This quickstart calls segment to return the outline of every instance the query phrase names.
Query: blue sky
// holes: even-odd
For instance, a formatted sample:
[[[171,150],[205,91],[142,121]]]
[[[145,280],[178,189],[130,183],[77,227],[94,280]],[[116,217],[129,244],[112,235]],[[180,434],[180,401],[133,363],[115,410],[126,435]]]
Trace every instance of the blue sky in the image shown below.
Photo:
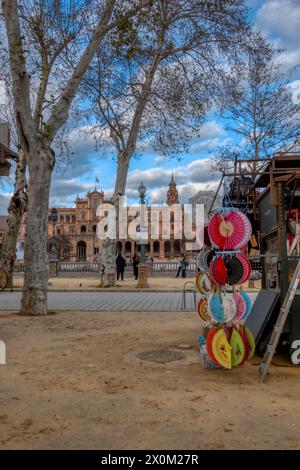
[[[183,202],[199,190],[208,189],[216,189],[218,182],[218,176],[211,174],[209,166],[209,151],[215,146],[229,141],[231,137],[224,129],[222,122],[215,115],[208,115],[207,123],[203,126],[200,137],[192,142],[189,153],[180,155],[180,160],[174,159],[168,160],[148,149],[141,158],[132,160],[128,177],[127,194],[130,199],[135,199],[139,183],[142,179],[148,188],[147,196],[149,202],[159,203],[165,200],[167,187],[173,170],[178,187],[180,198]],[[95,186],[95,177],[99,177],[100,183],[96,185],[98,189],[103,188],[106,194],[110,195],[114,186],[116,163],[109,154],[96,149],[93,139],[85,140],[76,128],[71,132],[70,139],[73,156],[67,167],[62,164],[58,165],[55,171],[52,184],[50,206],[73,206],[77,194],[83,197],[88,190],[93,190]],[[286,49],[281,58],[281,62],[289,66],[297,65],[300,61],[300,0],[247,0],[251,10],[251,19],[264,35],[278,47]],[[11,186],[7,184],[1,189],[0,204],[0,214],[5,214],[11,190]]]

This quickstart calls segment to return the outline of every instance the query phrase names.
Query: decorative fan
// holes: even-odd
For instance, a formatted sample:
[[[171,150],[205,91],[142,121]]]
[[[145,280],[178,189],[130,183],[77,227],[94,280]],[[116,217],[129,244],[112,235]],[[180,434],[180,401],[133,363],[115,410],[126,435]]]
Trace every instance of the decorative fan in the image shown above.
[[[252,304],[251,300],[249,296],[246,292],[242,290],[240,293],[240,294],[243,298],[245,300],[246,306],[246,312],[245,312],[243,320],[246,321],[248,318],[251,312],[252,308]]]
[[[212,342],[214,337],[217,333],[218,330],[215,328],[211,328],[208,333],[207,337],[206,338],[206,349],[208,354],[211,359],[215,364],[215,365],[220,366],[219,362],[216,359],[213,353],[212,346]]]
[[[201,299],[198,303],[198,313],[201,319],[206,322],[210,322],[211,320],[210,314],[209,314],[207,306],[207,300],[205,299]]]
[[[215,358],[219,364],[223,367],[227,369],[231,369],[232,365],[231,351],[231,347],[228,341],[225,333],[223,329],[221,329],[213,336],[212,343],[212,352]]]
[[[196,279],[196,285],[199,292],[203,295],[207,295],[211,292],[213,288],[210,276],[206,274],[204,274],[198,273]]]
[[[205,272],[209,271],[209,264],[212,259],[214,256],[215,252],[211,250],[208,250],[202,249],[198,255],[196,259],[196,262],[198,267],[202,273],[207,273]]]
[[[227,283],[232,286],[240,283],[240,282],[244,275],[244,266],[240,260],[236,256],[232,255],[228,255],[225,259],[225,264],[227,271]]]
[[[240,284],[242,284],[246,282],[249,278],[252,271],[252,268],[249,260],[248,259],[248,258],[241,254],[241,255],[238,256],[238,259],[242,262],[244,271],[244,274],[241,280],[240,279]]]
[[[221,255],[216,258],[216,259],[211,261],[210,266],[210,272],[212,277],[216,282],[218,284],[223,286],[226,284],[227,280],[227,269],[224,260]]]
[[[229,250],[233,250],[243,242],[245,238],[245,231],[246,233],[245,223],[244,219],[239,212],[231,209],[228,213],[222,213],[219,211],[215,213],[209,223],[208,228],[209,235],[213,244],[220,249]]]
[[[238,250],[246,246],[250,239],[252,234],[252,227],[250,221],[246,215],[242,213],[239,213],[243,221],[245,230],[244,237],[242,241],[234,248],[237,250]]]
[[[230,342],[231,348],[231,350],[232,366],[235,367],[239,365],[243,362],[245,355],[245,347],[243,339],[240,334],[236,329],[233,329]]]
[[[226,293],[223,298],[223,302],[224,316],[225,323],[228,323],[232,321],[232,320],[235,316],[237,312],[237,306],[234,298],[232,294]]]
[[[238,293],[234,293],[233,296],[236,306],[236,313],[233,319],[234,322],[237,322],[242,320],[246,312],[246,307],[247,309],[246,303],[243,297]]]
[[[208,305],[209,313],[213,321],[217,323],[224,323],[225,320],[224,315],[224,310],[221,298],[219,294],[213,294],[209,297],[208,301]]]

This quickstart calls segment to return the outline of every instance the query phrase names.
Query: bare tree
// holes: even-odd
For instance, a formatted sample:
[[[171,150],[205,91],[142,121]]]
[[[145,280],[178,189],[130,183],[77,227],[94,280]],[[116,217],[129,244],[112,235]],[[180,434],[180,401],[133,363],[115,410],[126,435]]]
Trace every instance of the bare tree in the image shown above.
[[[238,48],[243,44],[250,31],[245,19],[246,8],[243,1],[223,1],[219,8],[218,2],[207,2],[176,0],[156,0],[153,4],[148,16],[138,15],[111,34],[109,43],[103,43],[84,80],[84,96],[90,100],[97,122],[92,128],[92,132],[99,133],[99,127],[108,131],[108,144],[113,145],[116,151],[117,171],[113,198],[114,204],[118,206],[118,197],[125,194],[127,175],[131,159],[138,150],[143,151],[142,142],[163,154],[173,156],[187,149],[188,142],[198,134],[222,78],[224,64],[235,61]],[[104,281],[107,286],[114,282],[115,258],[105,256]]]
[[[4,16],[14,100],[14,106],[20,145],[29,169],[27,220],[27,228],[25,244],[25,277],[20,314],[47,314],[47,294],[49,270],[47,252],[47,233],[49,194],[52,173],[55,163],[55,156],[52,145],[57,134],[68,118],[70,108],[84,74],[101,42],[108,32],[134,14],[145,2],[132,1],[104,0],[95,1],[53,0],[45,2],[38,0],[23,0],[19,6],[17,0],[2,0],[2,11]],[[65,67],[64,58],[68,54],[73,54],[77,59],[75,67],[71,72]],[[87,26],[90,22],[94,26],[90,35],[87,34]]]
[[[237,65],[229,71],[224,82],[223,99],[221,116],[226,124],[226,129],[234,133],[237,138],[236,144],[222,146],[215,150],[214,168],[223,170],[232,169],[236,160],[257,160],[245,165],[245,170],[255,173],[261,165],[258,161],[270,158],[273,154],[282,150],[299,139],[300,129],[300,106],[293,101],[289,85],[296,69],[286,70],[278,61],[279,51],[275,50],[269,45],[261,41],[260,47],[253,48],[244,61]]]
[[[2,262],[8,270],[8,287],[13,287],[13,279],[14,267],[16,256],[17,243],[19,232],[23,217],[27,207],[27,193],[26,170],[26,160],[23,152],[20,152],[18,160],[14,163],[15,167],[14,184],[14,190],[8,206],[7,230],[6,230],[2,246],[1,254]],[[5,58],[1,53],[0,61],[2,72],[2,80],[6,87],[5,94],[5,103],[0,104],[0,120],[8,124],[10,127],[11,142],[13,147],[18,151],[20,150],[19,146],[18,135],[13,106],[13,99],[11,95],[11,85],[9,73],[5,70],[4,63]]]

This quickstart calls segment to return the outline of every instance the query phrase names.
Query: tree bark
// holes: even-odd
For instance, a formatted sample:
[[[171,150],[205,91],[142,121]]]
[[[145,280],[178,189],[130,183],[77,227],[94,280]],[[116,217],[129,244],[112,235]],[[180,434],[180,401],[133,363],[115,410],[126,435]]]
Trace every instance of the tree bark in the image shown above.
[[[52,171],[54,164],[54,156],[49,146],[41,143],[36,146],[34,154],[29,154],[29,170],[28,203],[26,233],[24,256],[25,268],[24,283],[20,314],[23,315],[43,315],[47,314],[47,297],[49,270],[49,265],[47,249],[48,217],[48,208],[51,177]]]
[[[111,287],[116,285],[116,259],[117,243],[119,232],[119,197],[125,194],[126,185],[129,163],[130,158],[125,149],[118,157],[117,170],[117,174],[113,198],[113,202],[116,212],[116,229],[117,239],[115,240],[107,239],[104,244],[103,249],[103,253],[101,265],[101,287]]]
[[[13,288],[13,280],[14,266],[16,258],[16,252],[18,237],[22,220],[27,207],[26,180],[25,176],[26,166],[26,160],[24,155],[21,151],[16,170],[15,179],[14,192],[9,205],[8,210],[7,231],[4,238],[2,249],[2,253],[5,260],[6,267],[8,270],[8,288]]]

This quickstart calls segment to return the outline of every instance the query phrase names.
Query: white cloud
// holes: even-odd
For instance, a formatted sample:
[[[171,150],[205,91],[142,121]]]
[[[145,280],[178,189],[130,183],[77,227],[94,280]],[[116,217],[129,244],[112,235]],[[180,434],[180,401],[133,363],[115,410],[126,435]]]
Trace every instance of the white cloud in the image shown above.
[[[266,0],[259,8],[256,15],[256,26],[263,32],[267,39],[273,42],[276,47],[287,49],[280,56],[277,61],[290,68],[299,64],[300,50],[300,4],[299,0]]]

